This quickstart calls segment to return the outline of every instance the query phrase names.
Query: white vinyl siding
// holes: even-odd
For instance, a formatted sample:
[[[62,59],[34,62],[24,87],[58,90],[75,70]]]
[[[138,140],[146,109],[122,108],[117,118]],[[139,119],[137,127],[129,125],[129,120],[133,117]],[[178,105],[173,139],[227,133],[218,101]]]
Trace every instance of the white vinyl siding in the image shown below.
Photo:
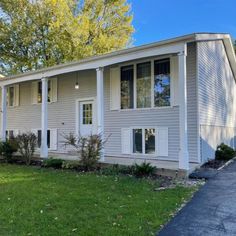
[[[156,147],[157,151],[157,155],[160,156],[167,157],[168,155],[168,139],[169,141],[168,134],[168,128],[166,127],[161,127],[163,128],[158,128],[157,131],[157,139],[156,143],[157,149]]]
[[[198,86],[199,108],[200,137],[201,151],[201,156],[202,162],[204,162],[215,157],[215,148],[222,142],[228,144],[232,147],[234,147],[236,120],[236,84],[224,45],[223,41],[219,40],[220,41],[202,42],[198,42],[198,79],[199,81]]]

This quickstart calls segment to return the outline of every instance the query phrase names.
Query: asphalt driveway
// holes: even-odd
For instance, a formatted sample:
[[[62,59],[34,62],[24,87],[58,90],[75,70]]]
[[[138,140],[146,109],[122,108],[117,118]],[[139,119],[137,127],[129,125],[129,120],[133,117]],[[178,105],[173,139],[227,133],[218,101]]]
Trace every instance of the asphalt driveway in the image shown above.
[[[190,202],[160,231],[158,235],[161,236],[191,236],[223,236],[236,235],[236,161],[235,161],[219,172],[216,176],[212,178],[198,191]]]

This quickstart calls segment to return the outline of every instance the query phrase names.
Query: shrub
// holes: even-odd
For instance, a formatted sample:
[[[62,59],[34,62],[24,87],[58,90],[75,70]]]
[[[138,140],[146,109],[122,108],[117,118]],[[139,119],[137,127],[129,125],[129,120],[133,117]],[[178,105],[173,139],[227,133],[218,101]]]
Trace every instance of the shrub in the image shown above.
[[[18,150],[22,157],[28,166],[31,162],[31,160],[34,154],[36,148],[37,142],[37,138],[35,134],[28,132],[30,133],[25,133],[19,134],[16,138],[17,144],[18,146]]]
[[[70,145],[74,147],[77,151],[79,159],[80,165],[85,169],[83,170],[88,171],[96,169],[98,165],[98,161],[100,158],[101,152],[104,145],[104,143],[101,138],[101,135],[92,135],[92,134],[86,137],[81,137],[83,136],[78,137],[78,138],[71,133],[67,136],[65,135],[64,137],[66,141],[63,143],[66,145]]]
[[[154,175],[155,171],[156,171],[156,167],[153,166],[149,163],[143,162],[143,163],[139,165],[137,164],[136,163],[133,167],[133,174],[137,177],[146,177]]]
[[[236,156],[236,151],[234,149],[223,143],[221,143],[221,144],[217,146],[217,149],[215,153],[215,158],[218,160],[229,160]]]
[[[99,172],[104,175],[117,175],[121,174],[128,175],[133,175],[133,170],[134,172],[133,168],[134,170],[133,166],[126,166],[115,164],[113,165],[111,165],[101,168]]]
[[[63,162],[63,160],[62,159],[58,159],[48,158],[50,159],[45,159],[42,164],[43,167],[49,167],[47,168],[52,167],[54,167],[52,168],[58,169],[62,168]]]
[[[75,160],[76,161],[63,161],[62,166],[63,169],[68,169],[77,170],[81,169],[81,165],[80,162]]]
[[[17,152],[17,144],[15,139],[10,139],[12,140],[8,140],[5,142],[0,142],[0,152],[1,154],[7,162],[10,162],[12,160],[12,156],[14,152]]]

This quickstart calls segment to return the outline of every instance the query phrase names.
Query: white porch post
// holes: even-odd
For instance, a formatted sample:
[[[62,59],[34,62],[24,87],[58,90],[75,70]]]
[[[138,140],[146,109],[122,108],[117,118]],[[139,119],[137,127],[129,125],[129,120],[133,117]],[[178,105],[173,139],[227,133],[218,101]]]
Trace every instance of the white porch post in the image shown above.
[[[47,158],[48,156],[47,136],[48,124],[48,80],[47,78],[43,78],[41,79],[42,83],[42,103],[41,120],[41,152],[40,156],[43,158]]]
[[[189,162],[188,143],[187,122],[187,78],[186,63],[186,59],[187,53],[186,46],[185,44],[185,49],[184,51],[179,53],[178,55],[179,67],[179,100],[180,104],[179,109],[179,116],[180,136],[180,141],[179,160],[179,169],[185,170],[189,170]]]
[[[103,142],[104,140],[104,81],[103,68],[98,68],[96,69],[97,87],[97,131],[101,136]],[[103,149],[101,155],[100,160],[103,161],[104,161],[104,151]]]
[[[6,86],[1,86],[2,90],[2,102],[1,107],[2,105],[1,118],[1,141],[6,141],[6,130],[7,114],[7,90]]]

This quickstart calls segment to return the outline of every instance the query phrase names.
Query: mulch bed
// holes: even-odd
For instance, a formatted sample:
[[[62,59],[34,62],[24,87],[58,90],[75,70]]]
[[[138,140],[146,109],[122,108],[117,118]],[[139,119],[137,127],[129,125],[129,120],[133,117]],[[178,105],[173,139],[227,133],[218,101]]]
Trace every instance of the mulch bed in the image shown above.
[[[222,166],[228,161],[225,160],[209,160],[208,162],[201,166],[201,168],[212,169],[218,169]]]

